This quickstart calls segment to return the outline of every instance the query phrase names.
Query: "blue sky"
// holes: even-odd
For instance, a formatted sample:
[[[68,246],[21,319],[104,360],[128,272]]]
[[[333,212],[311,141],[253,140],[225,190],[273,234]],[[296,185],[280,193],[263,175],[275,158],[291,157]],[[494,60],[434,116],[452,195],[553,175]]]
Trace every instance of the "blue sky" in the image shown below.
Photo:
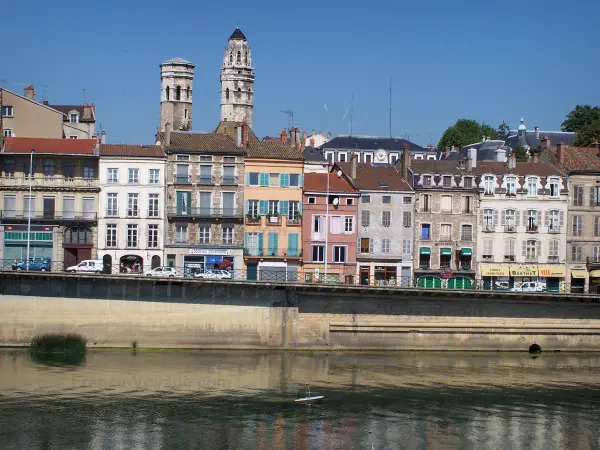
[[[471,118],[497,126],[503,119],[514,128],[522,115],[529,128],[558,129],[567,112],[577,104],[600,104],[600,36],[597,19],[600,15],[600,1],[529,0],[496,2],[466,0],[461,3],[439,0],[409,2],[337,0],[293,2],[258,1],[198,2],[194,1],[160,2],[153,0],[106,0],[94,2],[14,2],[2,11],[4,51],[0,71],[0,83],[20,94],[26,83],[34,83],[38,94],[57,104],[83,103],[83,96],[96,104],[97,117],[110,142],[151,143],[159,118],[159,63],[177,55],[197,64],[194,85],[193,130],[212,131],[219,121],[219,70],[227,39],[238,24],[251,43],[256,71],[254,129],[258,136],[277,135],[287,124],[287,117],[280,111],[291,109],[300,130],[325,129],[325,103],[327,107],[327,129],[335,135],[349,133],[348,121],[342,119],[354,93],[354,134],[388,135],[389,78],[393,85],[392,135],[402,135],[421,145],[436,144],[445,128],[460,118]]]

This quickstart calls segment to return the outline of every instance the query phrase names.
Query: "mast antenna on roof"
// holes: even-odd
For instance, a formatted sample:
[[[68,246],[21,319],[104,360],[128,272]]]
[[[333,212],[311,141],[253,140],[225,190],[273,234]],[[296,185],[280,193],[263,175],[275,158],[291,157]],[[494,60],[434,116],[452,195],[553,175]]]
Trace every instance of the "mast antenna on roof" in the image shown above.
[[[389,135],[391,139],[392,137],[392,78],[390,74],[389,91]]]
[[[343,118],[342,121],[346,119],[347,116],[349,120],[349,136],[351,137],[353,134],[353,120],[354,106],[355,108],[354,101],[354,93],[352,93],[352,100],[351,105],[347,108]]]
[[[81,90],[83,91],[84,103],[85,105],[86,101],[86,90],[88,89],[84,88]]]
[[[289,116],[288,117],[288,129],[291,129],[294,124],[294,115],[293,110],[284,110],[282,111],[281,112]]]

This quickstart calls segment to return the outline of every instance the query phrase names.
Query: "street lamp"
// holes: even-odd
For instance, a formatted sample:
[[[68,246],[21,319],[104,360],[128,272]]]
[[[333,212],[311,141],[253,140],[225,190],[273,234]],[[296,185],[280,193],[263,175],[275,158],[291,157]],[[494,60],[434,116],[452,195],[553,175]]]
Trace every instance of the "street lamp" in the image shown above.
[[[30,158],[29,183],[29,191],[28,212],[28,216],[27,239],[27,248],[26,265],[26,269],[29,270],[30,254],[30,245],[31,223],[31,212],[32,194],[33,172],[33,157],[35,150],[32,148]]]

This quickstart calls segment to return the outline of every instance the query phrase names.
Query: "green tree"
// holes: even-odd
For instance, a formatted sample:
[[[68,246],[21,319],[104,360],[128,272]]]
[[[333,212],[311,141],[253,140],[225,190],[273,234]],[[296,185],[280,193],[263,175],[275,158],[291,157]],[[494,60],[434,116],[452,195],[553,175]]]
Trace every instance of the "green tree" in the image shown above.
[[[577,105],[574,110],[573,110],[567,114],[566,119],[561,125],[562,131],[570,132],[574,132],[576,133],[586,125],[590,125],[595,122],[600,121],[600,107],[593,107],[589,105]]]
[[[450,147],[454,146],[463,147],[470,144],[481,142],[484,137],[492,139],[498,139],[498,134],[494,128],[486,124],[467,119],[459,119],[454,125],[446,129],[441,138],[438,144],[438,149],[442,150],[446,147]]]
[[[577,135],[575,140],[573,143],[574,146],[582,146],[580,147],[590,146],[596,139],[600,139],[600,120],[597,120],[591,123],[586,124],[577,130]]]
[[[497,134],[499,139],[505,140],[508,138],[510,131],[510,127],[503,121],[498,127],[496,131]]]
[[[528,161],[528,157],[526,149],[522,146],[518,145],[513,148],[513,152],[515,153],[517,161],[522,162],[526,162]]]

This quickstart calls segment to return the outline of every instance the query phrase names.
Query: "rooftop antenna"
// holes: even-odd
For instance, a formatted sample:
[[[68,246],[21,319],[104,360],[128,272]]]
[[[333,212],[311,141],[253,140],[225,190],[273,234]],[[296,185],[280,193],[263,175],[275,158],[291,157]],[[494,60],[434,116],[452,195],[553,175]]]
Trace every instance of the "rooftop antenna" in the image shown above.
[[[42,89],[43,87],[42,95],[42,99],[46,99],[46,90],[48,87],[48,85],[46,84],[41,84]]]
[[[392,79],[390,75],[389,92],[389,133],[391,139],[392,137]]]
[[[82,89],[84,98],[84,105],[86,102],[86,90],[88,89],[84,88]]]
[[[347,116],[349,119],[349,136],[352,136],[353,132],[353,114],[355,105],[354,104],[354,93],[352,93],[352,100],[351,104],[349,108],[346,108],[346,111],[342,120],[345,120]]]
[[[6,88],[7,80],[5,79],[0,79],[0,81],[3,85],[3,88]]]
[[[292,110],[282,110],[284,111],[280,111],[288,116],[288,129],[292,129],[291,128],[294,124],[294,114]]]

